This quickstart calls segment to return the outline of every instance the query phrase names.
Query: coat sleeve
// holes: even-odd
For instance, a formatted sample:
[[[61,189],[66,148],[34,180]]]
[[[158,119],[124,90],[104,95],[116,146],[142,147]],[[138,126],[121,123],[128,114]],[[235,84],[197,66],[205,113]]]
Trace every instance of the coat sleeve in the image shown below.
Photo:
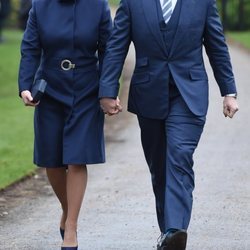
[[[18,83],[19,85],[19,96],[23,90],[30,90],[34,80],[36,72],[40,64],[41,52],[42,51],[39,37],[38,28],[36,17],[36,8],[35,1],[33,1],[32,7],[29,14],[29,18],[28,20],[27,27],[24,33],[21,45],[21,59],[19,69]]]
[[[112,20],[111,18],[109,6],[107,0],[104,0],[103,3],[104,3],[101,21],[99,28],[98,50],[99,68],[99,69],[101,73],[103,61],[104,55],[106,48],[106,46],[108,39],[110,36],[112,28]]]
[[[215,78],[219,86],[222,97],[228,94],[237,93],[236,89],[234,77],[231,64],[230,57],[223,32],[222,26],[218,12],[215,0],[210,0],[208,9],[207,14],[206,24],[204,34],[204,44],[210,63],[212,67]]]
[[[99,98],[106,97],[116,98],[118,94],[119,90],[119,78],[120,78],[123,66],[129,47],[131,41],[130,18],[129,8],[126,0],[121,0],[120,4],[117,11],[114,21],[114,25],[112,33],[110,38],[108,42],[105,54],[100,82],[99,94]]]

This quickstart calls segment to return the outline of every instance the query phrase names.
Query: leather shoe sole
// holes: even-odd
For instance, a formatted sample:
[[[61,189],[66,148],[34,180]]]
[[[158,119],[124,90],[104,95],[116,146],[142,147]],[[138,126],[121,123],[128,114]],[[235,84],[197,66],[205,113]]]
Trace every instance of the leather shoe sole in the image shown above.
[[[186,248],[187,237],[187,233],[184,231],[176,231],[171,237],[167,238],[166,238],[165,242],[163,242],[162,246],[158,249],[163,250],[185,250]]]

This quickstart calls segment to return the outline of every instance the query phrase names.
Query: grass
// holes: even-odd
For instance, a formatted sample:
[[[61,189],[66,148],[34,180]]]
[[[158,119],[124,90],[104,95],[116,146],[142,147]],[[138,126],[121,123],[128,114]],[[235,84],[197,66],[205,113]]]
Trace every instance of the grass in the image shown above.
[[[21,37],[21,33],[16,31],[7,31],[3,33],[6,40],[6,42],[0,45],[0,122],[0,189],[5,187],[26,175],[30,174],[35,169],[32,163],[33,133],[33,123],[32,125],[33,110],[24,106],[18,96],[17,81],[17,77],[20,55],[19,50]]]
[[[250,31],[246,31],[248,32],[228,32],[227,34],[229,38],[233,39],[233,40],[238,42],[244,46],[245,47],[249,49],[250,49]]]
[[[112,5],[116,6],[117,5],[119,4],[120,0],[109,0],[109,4]]]

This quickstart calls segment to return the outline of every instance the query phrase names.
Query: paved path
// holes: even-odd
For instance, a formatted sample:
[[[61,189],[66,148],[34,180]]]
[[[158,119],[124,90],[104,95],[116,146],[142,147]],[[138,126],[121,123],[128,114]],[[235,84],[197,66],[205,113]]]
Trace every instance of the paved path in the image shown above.
[[[225,119],[222,114],[222,101],[217,87],[212,77],[210,67],[208,71],[210,76],[210,107],[205,130],[195,157],[196,185],[194,196],[194,204],[193,215],[189,231],[189,238],[187,250],[250,250],[250,170],[250,128],[250,107],[249,103],[250,89],[249,79],[250,57],[241,51],[231,47],[232,57],[239,90],[240,111],[234,120]],[[155,249],[156,240],[159,234],[156,220],[153,195],[148,171],[141,148],[137,122],[134,116],[125,112],[116,118],[112,118],[112,130],[107,130],[107,163],[103,165],[89,166],[89,183],[79,222],[79,250],[85,250],[146,250]],[[59,215],[59,206],[48,185],[46,185],[40,189],[41,194],[30,196],[25,197],[13,208],[8,211],[8,215],[0,217],[0,249],[7,250],[50,250],[59,249],[61,243],[58,229]],[[126,73],[133,65],[132,56],[129,56]],[[38,174],[37,184],[42,176]]]

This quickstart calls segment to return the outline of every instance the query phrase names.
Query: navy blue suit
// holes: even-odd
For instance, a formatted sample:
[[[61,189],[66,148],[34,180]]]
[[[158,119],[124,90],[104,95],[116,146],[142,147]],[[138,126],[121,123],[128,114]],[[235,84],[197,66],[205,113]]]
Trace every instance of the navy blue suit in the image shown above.
[[[112,23],[107,0],[34,0],[21,46],[21,58],[19,74],[19,92],[26,90],[31,90],[34,80],[42,78],[48,82],[45,94],[35,111],[35,140],[34,161],[38,166],[53,167],[59,167],[69,164],[88,164],[104,162],[103,120],[104,116],[98,104],[99,73],[101,69],[106,43],[111,31]],[[64,59],[70,60],[76,67],[65,70],[61,66]],[[66,62],[63,67],[69,66]]]
[[[236,89],[228,50],[223,33],[216,6],[215,0],[178,0],[170,21],[166,25],[163,19],[159,0],[121,0],[115,19],[113,31],[107,47],[100,84],[99,97],[116,97],[119,89],[119,80],[124,61],[131,41],[134,43],[136,54],[136,63],[130,86],[128,105],[128,110],[137,114],[141,131],[142,144],[147,162],[150,169],[155,196],[158,220],[161,231],[165,233],[169,228],[187,229],[190,220],[192,204],[192,192],[194,187],[193,154],[202,133],[208,106],[208,80],[204,65],[202,54],[202,49],[204,45],[222,96],[227,94],[236,93]]]

